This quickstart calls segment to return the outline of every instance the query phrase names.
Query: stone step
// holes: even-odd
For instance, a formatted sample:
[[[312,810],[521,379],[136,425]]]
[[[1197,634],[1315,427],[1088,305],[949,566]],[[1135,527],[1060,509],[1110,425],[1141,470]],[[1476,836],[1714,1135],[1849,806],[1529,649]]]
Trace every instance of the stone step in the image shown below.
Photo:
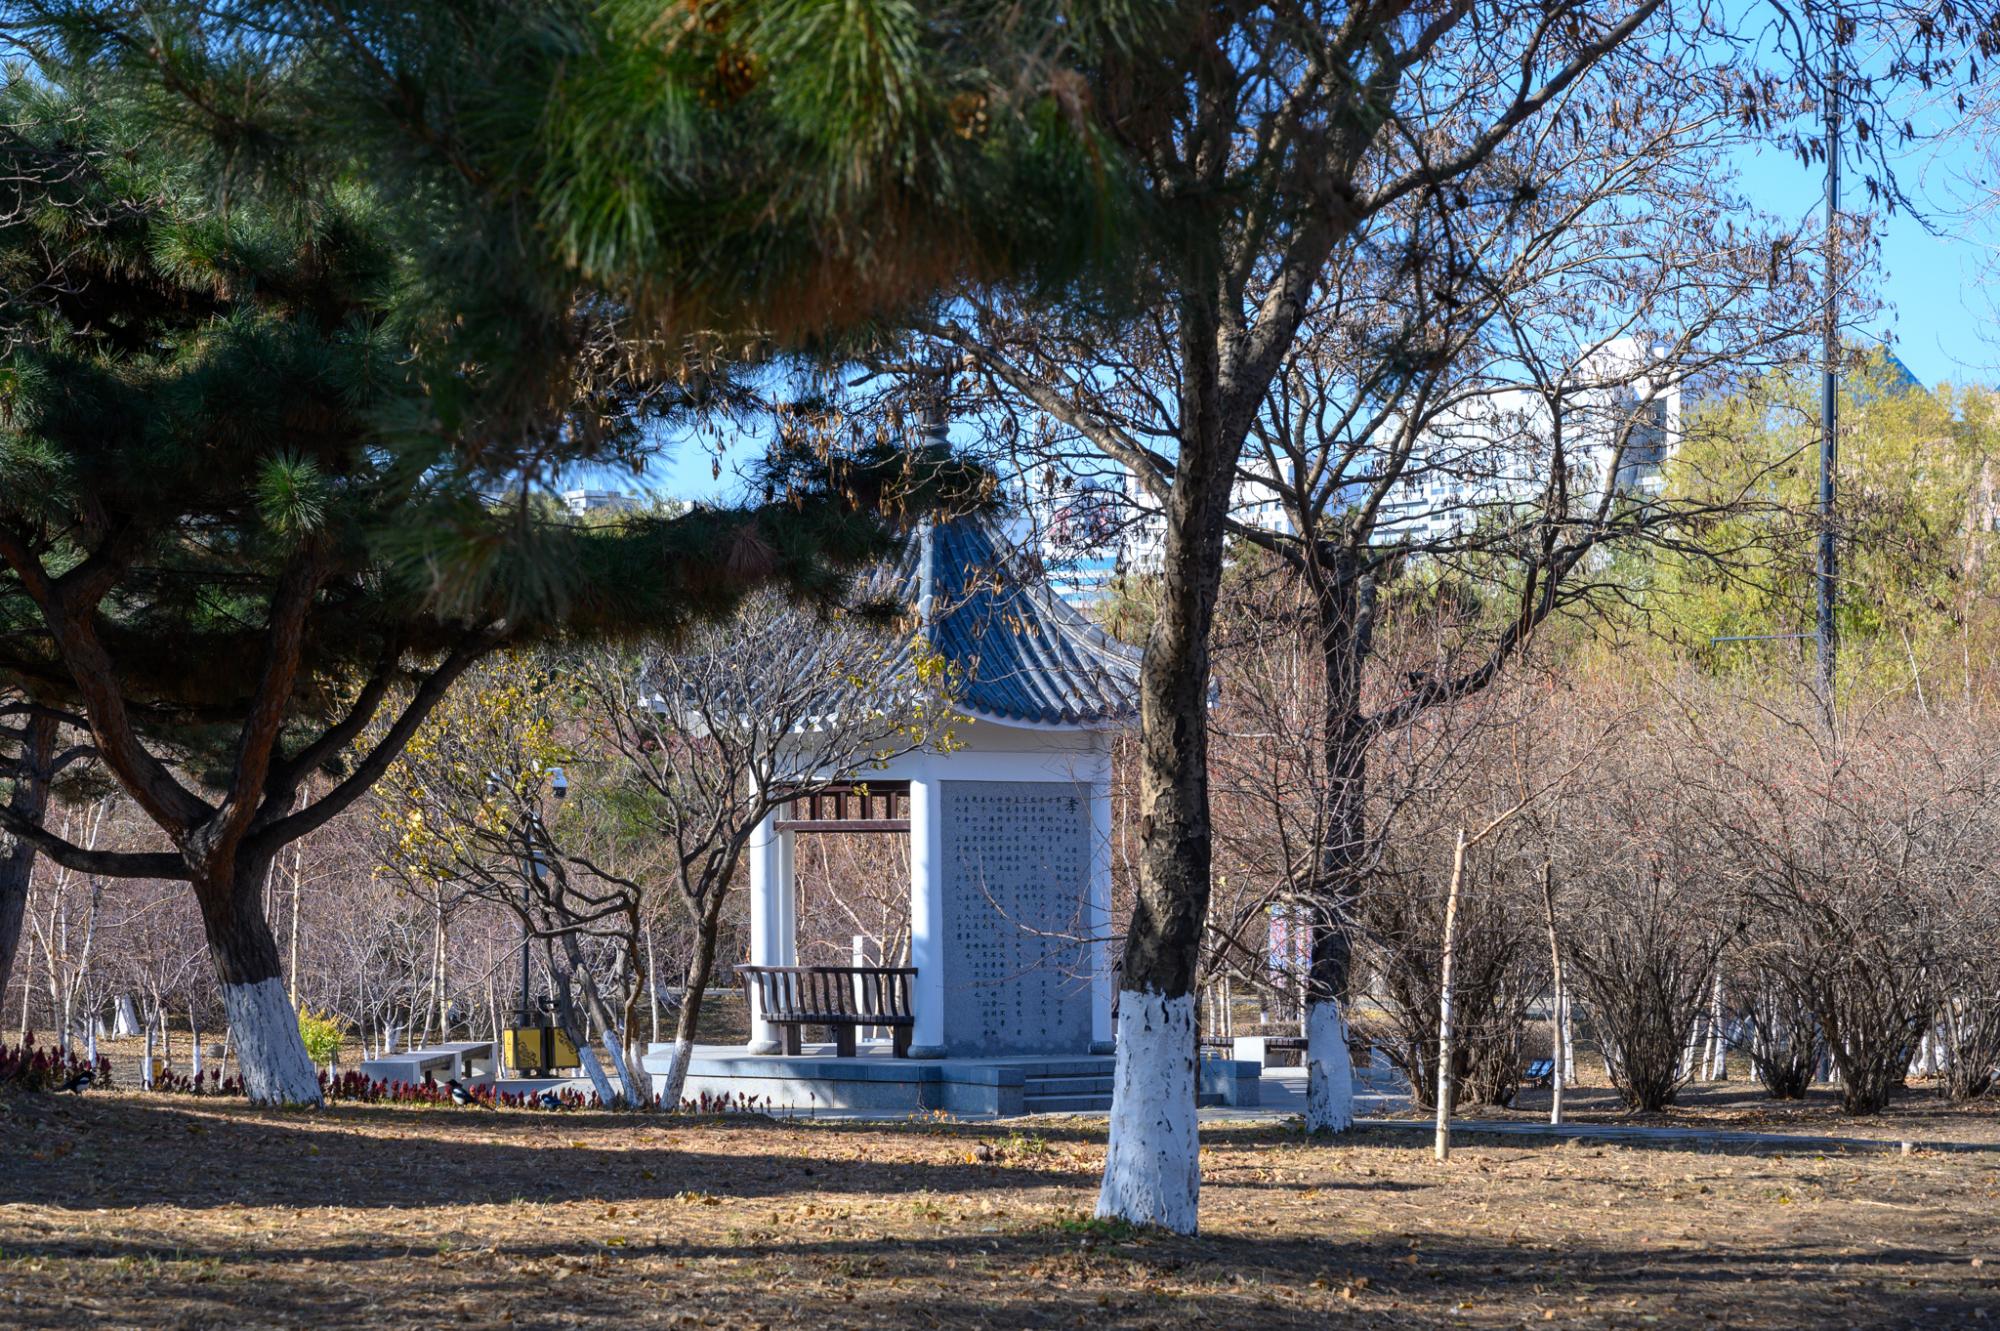
[[[1111,1098],[1108,1093],[1101,1095],[1023,1095],[1023,1112],[1029,1114],[1068,1113],[1101,1113],[1110,1111]]]
[[[1116,1063],[1111,1057],[1085,1056],[1066,1059],[1053,1059],[1020,1065],[1024,1078],[1030,1081],[1041,1078],[1068,1077],[1109,1077],[1113,1072]]]
[[[1023,1098],[1023,1114],[1085,1113],[1109,1113],[1112,1096],[1107,1092],[1099,1095],[1081,1094],[1026,1094]],[[1198,1096],[1197,1107],[1210,1107],[1224,1104],[1223,1097],[1215,1092]]]
[[[1108,1075],[1096,1076],[1030,1076],[1024,1080],[1024,1095],[1110,1095],[1113,1089],[1115,1079]]]

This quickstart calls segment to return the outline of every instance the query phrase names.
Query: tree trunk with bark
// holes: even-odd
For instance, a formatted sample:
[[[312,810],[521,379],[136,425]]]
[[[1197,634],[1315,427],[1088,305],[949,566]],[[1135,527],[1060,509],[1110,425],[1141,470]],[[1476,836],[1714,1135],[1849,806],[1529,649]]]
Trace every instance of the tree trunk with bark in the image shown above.
[[[288,999],[296,1010],[299,1001],[300,911],[302,888],[302,843],[294,843],[292,849],[290,879],[291,886],[289,932],[289,951],[287,971]]]
[[[1207,726],[1211,631],[1220,582],[1225,523],[1242,431],[1235,430],[1236,447],[1225,442],[1215,309],[1200,299],[1214,284],[1191,280],[1182,308],[1181,466],[1169,498],[1159,611],[1146,646],[1141,671],[1141,871],[1121,966],[1112,1113],[1098,1216],[1190,1234],[1197,1228],[1199,1184],[1195,1002],[1196,969],[1210,892],[1212,849],[1207,771]]]
[[[270,861],[237,854],[195,876],[193,884],[248,1099],[258,1103],[316,1105],[323,1103],[318,1071],[306,1051],[282,973],[279,949],[262,910],[263,885]]]
[[[1553,863],[1545,860],[1541,874],[1545,927],[1549,945],[1551,966],[1550,1083],[1552,1090],[1550,1121],[1552,1125],[1562,1125],[1564,1089],[1570,1073],[1566,1043],[1567,1023],[1567,1003],[1556,909]]]
[[[1440,1012],[1439,1047],[1435,1109],[1434,1155],[1440,1162],[1448,1160],[1450,1149],[1450,1117],[1456,1097],[1453,1073],[1455,1029],[1454,994],[1454,965],[1456,949],[1456,926],[1467,841],[1463,827],[1457,831],[1446,903],[1440,983]]]
[[[587,1070],[595,1064],[589,1050],[588,1024],[593,1021],[600,1031],[620,1087],[618,1094],[607,1094],[608,1088],[600,1088],[600,1098],[608,1106],[621,1101],[636,1106],[645,1103],[648,1097],[638,1083],[619,1036],[617,1020],[588,966],[581,945],[573,931],[566,931],[561,936],[561,942],[569,969],[584,997],[585,1035],[578,1048]]]
[[[28,891],[36,861],[36,850],[28,840],[0,835],[0,995],[5,995],[23,931]],[[57,722],[51,718],[35,717],[27,724],[21,758],[22,774],[15,780],[9,803],[10,809],[24,820],[38,824],[46,812],[49,781],[57,734]]]
[[[682,1001],[676,1019],[673,1047],[668,1070],[659,1083],[657,1098],[660,1104],[671,1110],[678,1107],[683,1099],[688,1067],[695,1042],[703,996],[712,978],[719,927],[720,910],[726,894],[717,888],[707,894],[705,908],[697,919],[695,946],[685,976]]]
[[[601,1105],[608,1108],[618,1104],[620,1096],[607,1077],[591,1046],[584,1024],[573,997],[570,976],[552,965],[551,974],[556,1003],[555,1016],[560,1027],[576,1049],[582,1069],[591,1083]]]
[[[1323,673],[1322,735],[1326,810],[1320,821],[1322,839],[1310,910],[1312,937],[1305,997],[1308,1084],[1305,1126],[1308,1132],[1343,1132],[1353,1121],[1352,1064],[1343,1005],[1351,985],[1352,939],[1349,930],[1350,910],[1365,859],[1368,735],[1361,709],[1361,679],[1370,643],[1373,599],[1351,552],[1342,552],[1329,559],[1313,559],[1306,573],[1313,592]]]

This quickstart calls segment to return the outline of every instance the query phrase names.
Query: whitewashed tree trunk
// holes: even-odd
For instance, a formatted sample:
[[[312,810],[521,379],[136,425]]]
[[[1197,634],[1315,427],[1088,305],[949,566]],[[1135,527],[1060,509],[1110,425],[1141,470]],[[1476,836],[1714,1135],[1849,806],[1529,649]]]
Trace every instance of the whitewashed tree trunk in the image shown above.
[[[201,1045],[201,1034],[196,1013],[191,999],[189,1013],[190,1019],[191,1075],[198,1088],[203,1075],[203,1057]]]
[[[1563,1124],[1565,1088],[1572,1076],[1569,1043],[1569,1002],[1558,959],[1555,990],[1553,998],[1555,1019],[1551,1042],[1552,1065],[1550,1079],[1552,1093],[1550,1123],[1555,1126]]]
[[[135,1036],[141,1032],[136,1002],[130,993],[121,993],[116,997],[114,1012],[113,1035],[120,1038]]]
[[[297,1017],[282,980],[276,976],[251,984],[223,984],[222,989],[225,1011],[234,1040],[246,1096],[255,1103],[321,1106],[322,1096],[317,1070],[304,1048]],[[198,1036],[195,1067],[199,1068]]]
[[[598,1088],[599,1098],[606,1107],[622,1102],[635,1106],[645,1103],[648,1099],[624,1056],[615,1013],[603,996],[574,933],[565,933],[561,941],[569,964],[569,979],[559,1003],[566,1031],[583,1054],[587,1072],[594,1062],[587,1052],[590,1042],[600,1034],[622,1089],[622,1094],[610,1094],[608,1083]],[[582,1003],[575,1002],[568,992],[569,983],[581,991]],[[577,1026],[582,1029],[582,1039],[577,1039]],[[601,1066],[596,1075],[602,1076]]]
[[[262,907],[270,861],[217,847],[208,863],[194,876],[193,885],[234,1045],[246,1095],[256,1103],[320,1105],[323,1101],[317,1070],[305,1048],[294,1007],[287,992],[280,954]],[[194,1042],[199,1057],[199,1033]]]
[[[1434,1137],[1434,1156],[1439,1161],[1448,1160],[1450,1151],[1450,1115],[1454,1093],[1452,1064],[1455,1057],[1454,986],[1456,919],[1467,841],[1462,827],[1457,831],[1445,913],[1440,982],[1440,1018]]]
[[[1192,993],[1170,998],[1161,993],[1124,990],[1119,996],[1110,1143],[1096,1215],[1185,1234],[1195,1233],[1198,1222],[1199,1176],[1195,1002]]]
[[[1563,1093],[1570,1066],[1566,1045],[1568,1031],[1566,989],[1555,902],[1555,892],[1552,860],[1545,860],[1542,871],[1544,918],[1551,959],[1551,1020],[1550,1027],[1551,1065],[1549,1081],[1552,1091],[1550,1121],[1553,1126],[1563,1123]]]
[[[1337,999],[1311,1002],[1306,1009],[1307,1060],[1308,1067],[1305,1124],[1307,1132],[1345,1132],[1353,1123],[1353,1073],[1344,1017]]]
[[[1562,992],[1562,1007],[1561,1034],[1563,1050],[1563,1071],[1566,1084],[1572,1086],[1577,1084],[1575,1071],[1576,1061],[1574,1042],[1574,1006],[1573,999],[1566,985]]]
[[[146,1028],[141,1076],[141,1087],[149,1092],[153,1087],[154,1077],[153,1073],[155,1054],[155,1031],[150,1023]]]
[[[627,1058],[619,1034],[607,1024],[602,1031],[602,1039],[622,1089],[624,1102],[635,1107],[645,1104],[649,1098],[638,1080],[633,1066]]]
[[[60,896],[52,908],[52,918],[57,921],[43,940],[45,966],[50,1004],[50,1015],[54,1024],[57,1051],[66,1058],[70,1053],[69,1005],[63,990],[60,963],[67,953],[66,910],[58,917],[54,913],[62,909],[62,902]]]
[[[1708,1076],[1710,1080],[1719,1082],[1727,1080],[1727,1051],[1729,1043],[1729,1026],[1724,1008],[1721,976],[1717,975],[1711,1006],[1711,1055]]]
[[[1710,1033],[1708,1012],[1704,1009],[1697,1009],[1690,1023],[1679,1066],[1679,1079],[1685,1083],[1692,1083],[1701,1076],[1707,1059]]]
[[[493,977],[489,971],[486,983],[486,991],[489,1013],[489,1029],[492,1037],[496,1042],[501,1040],[503,1028],[498,1011],[496,991]]]
[[[600,1105],[607,1108],[618,1105],[620,1097],[606,1073],[594,1047],[586,1041],[577,1041],[579,1061],[598,1098]]]
[[[685,1084],[698,1032],[702,998],[712,975],[722,894],[712,887],[703,912],[699,917],[695,950],[683,975],[682,1000],[675,1016],[674,1045],[668,1071],[659,1084],[657,1099],[667,1110],[677,1110],[685,1097]]]
[[[435,1017],[441,1043],[450,1041],[452,1035],[448,989],[449,982],[448,961],[448,937],[444,907],[440,903],[435,915],[433,978]]]
[[[658,1103],[668,1110],[677,1109],[685,1097],[685,1085],[693,1047],[693,1040],[677,1039],[673,1044],[667,1071],[659,1076],[656,1082]]]

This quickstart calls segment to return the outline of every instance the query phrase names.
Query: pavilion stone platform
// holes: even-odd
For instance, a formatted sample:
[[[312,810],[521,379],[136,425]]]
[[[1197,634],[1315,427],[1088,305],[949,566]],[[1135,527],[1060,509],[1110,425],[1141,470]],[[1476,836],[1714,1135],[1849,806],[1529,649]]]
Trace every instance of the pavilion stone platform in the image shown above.
[[[741,968],[750,1002],[751,1040],[742,1048],[696,1047],[684,1095],[749,1096],[782,1111],[822,1109],[895,1115],[934,1110],[969,1116],[1108,1109],[1113,1067],[1111,746],[1136,714],[1140,657],[1057,597],[991,518],[973,517],[927,528],[899,566],[882,574],[890,592],[915,609],[911,655],[920,642],[953,664],[961,682],[949,706],[961,717],[948,742],[853,773],[816,769],[808,747],[788,759],[815,793],[792,801],[758,828],[750,843],[750,965]],[[907,965],[799,968],[793,865],[797,837],[823,831],[904,835],[910,839],[910,941]],[[1215,1103],[1254,1105],[1260,1065],[1219,1058],[1202,1060],[1202,1092]],[[884,1017],[831,1025],[808,1017],[831,1006]],[[844,1035],[854,1054],[802,1044],[802,1034]],[[659,1045],[641,1061],[649,1072],[664,1071],[670,1051]],[[909,1056],[893,1056],[891,1034]]]
[[[836,1057],[832,1045],[810,1045],[798,1056],[749,1054],[741,1046],[696,1046],[684,1093],[687,1099],[741,1097],[763,1103],[780,1112],[824,1112],[865,1117],[899,1118],[926,1112],[943,1112],[959,1118],[1011,1117],[1029,1114],[1106,1112],[1110,1103],[1113,1057],[1098,1055],[1066,1057],[1028,1055],[923,1059],[893,1058],[887,1043],[862,1043],[855,1057]],[[1260,1064],[1206,1056],[1200,1062],[1200,1104],[1254,1107],[1260,1103]],[[641,1064],[650,1072],[663,1072],[672,1045],[651,1045]]]

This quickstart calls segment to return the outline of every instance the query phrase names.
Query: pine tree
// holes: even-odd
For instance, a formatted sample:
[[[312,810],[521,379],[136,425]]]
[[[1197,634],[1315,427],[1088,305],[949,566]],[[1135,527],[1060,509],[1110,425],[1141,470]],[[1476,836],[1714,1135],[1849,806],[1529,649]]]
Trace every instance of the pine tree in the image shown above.
[[[550,288],[498,276],[475,292],[437,244],[441,210],[390,195],[347,162],[312,156],[219,193],[213,162],[169,130],[180,96],[148,70],[133,79],[100,55],[91,63],[10,78],[0,119],[0,600],[0,775],[19,778],[0,827],[48,858],[88,873],[187,880],[199,905],[249,1093],[258,1100],[301,1103],[319,1098],[259,899],[275,851],[332,819],[369,788],[455,679],[486,652],[547,637],[659,633],[728,611],[748,589],[775,582],[799,598],[839,594],[845,573],[892,548],[893,520],[977,481],[967,470],[882,443],[831,457],[802,443],[775,460],[765,506],[584,527],[530,497],[536,470],[579,458],[632,456],[660,415],[699,407],[699,373],[639,374],[635,358],[617,356],[619,305],[603,293],[573,293],[529,331],[487,328],[495,298],[532,313]],[[160,831],[154,849],[84,849],[50,829],[31,765],[51,721],[113,779]]]

